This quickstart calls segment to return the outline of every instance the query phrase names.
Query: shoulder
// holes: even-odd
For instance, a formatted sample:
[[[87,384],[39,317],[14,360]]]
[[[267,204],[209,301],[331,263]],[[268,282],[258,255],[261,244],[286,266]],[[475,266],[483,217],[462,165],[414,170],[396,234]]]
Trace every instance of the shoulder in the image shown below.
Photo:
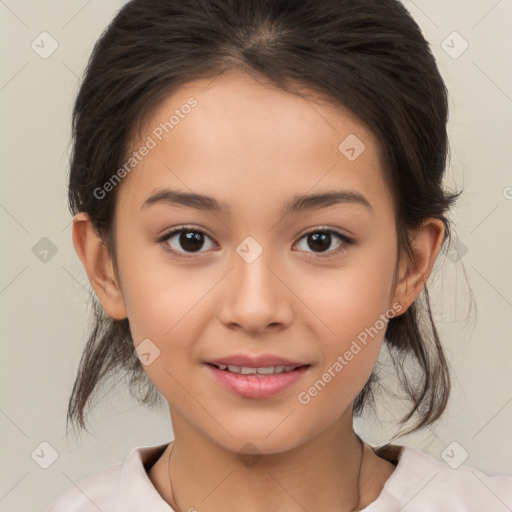
[[[93,473],[72,483],[46,510],[46,512],[96,512],[99,510],[113,510],[115,503],[115,497],[119,479],[123,467],[123,463],[119,463],[108,468]]]
[[[512,474],[489,475],[473,467],[452,462],[443,462],[412,446],[404,446],[401,453],[396,469],[386,483],[379,498],[364,511],[373,512],[398,509],[405,511],[420,510],[424,512],[482,512],[501,512],[512,509]]]
[[[128,510],[139,502],[154,504],[156,510],[171,510],[161,506],[166,505],[148,478],[146,467],[156,460],[163,451],[166,445],[134,447],[124,461],[93,473],[74,482],[47,508],[44,512],[96,512],[100,510],[104,512]]]

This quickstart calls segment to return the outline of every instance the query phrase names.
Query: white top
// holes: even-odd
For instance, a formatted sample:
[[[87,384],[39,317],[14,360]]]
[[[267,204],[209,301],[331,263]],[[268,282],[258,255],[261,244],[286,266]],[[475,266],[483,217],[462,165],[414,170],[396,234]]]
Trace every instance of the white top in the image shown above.
[[[463,465],[455,469],[412,446],[404,446],[395,470],[386,482],[378,498],[365,508],[363,512],[485,512],[506,512],[512,510],[512,474],[489,476],[472,467]],[[125,461],[94,473],[80,480],[55,500],[45,512],[174,512],[158,493],[148,476],[147,470],[165,450],[167,444],[137,447],[131,450]]]

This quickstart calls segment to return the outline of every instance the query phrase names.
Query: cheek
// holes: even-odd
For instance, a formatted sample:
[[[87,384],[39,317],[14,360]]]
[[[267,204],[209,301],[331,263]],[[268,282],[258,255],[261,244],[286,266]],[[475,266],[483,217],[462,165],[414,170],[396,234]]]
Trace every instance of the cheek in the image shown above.
[[[204,295],[211,276],[205,268],[195,267],[179,264],[166,257],[164,250],[155,243],[151,242],[134,233],[124,238],[122,232],[119,237],[119,270],[123,287],[123,295],[135,344],[142,339],[153,337],[160,340],[182,320],[187,322],[186,313],[194,309]]]
[[[169,403],[186,403],[191,397],[184,391],[190,380],[190,368],[197,364],[196,352],[195,348],[208,324],[208,320],[214,313],[214,304],[206,295],[208,288],[203,280],[202,284],[175,271],[169,279],[164,278],[152,279],[151,275],[157,269],[153,268],[146,274],[140,272],[127,293],[129,297],[127,310],[130,321],[130,328],[135,347],[140,347],[137,351],[151,354],[149,364],[145,365],[143,360],[144,369],[152,382]]]
[[[377,275],[373,276],[367,272],[359,275],[355,273],[344,281],[344,286],[335,286],[328,297],[319,298],[315,303],[324,325],[328,326],[329,330],[321,329],[324,334],[322,341],[314,340],[319,349],[320,362],[311,376],[304,384],[296,398],[302,411],[311,417],[322,417],[322,424],[311,425],[312,429],[322,429],[338,419],[341,412],[351,405],[368,380],[374,368],[381,349],[389,319],[395,316],[395,312],[388,303],[389,281]],[[316,434],[316,430],[309,433]]]
[[[356,337],[361,331],[372,326],[391,306],[396,258],[396,252],[392,236],[390,244],[383,236],[381,239],[355,250],[339,268],[323,268],[302,272],[294,285],[294,289],[322,324],[325,328],[326,338],[333,341],[329,344],[336,347]]]
[[[310,276],[308,281],[303,281],[302,296],[307,297],[305,301],[315,313],[321,323],[322,341],[320,345],[321,359],[315,378],[320,377],[319,387],[328,382],[326,391],[322,391],[323,398],[319,400],[352,400],[362,388],[369,377],[378,358],[389,319],[396,315],[391,302],[396,253],[393,236],[390,244],[384,239],[359,252],[357,259],[343,268]]]
[[[123,293],[133,342],[145,371],[152,382],[168,401],[171,396],[175,401],[182,391],[179,382],[186,382],[188,377],[184,371],[193,356],[193,348],[197,340],[201,340],[201,332],[205,327],[202,323],[205,318],[204,308],[211,304],[205,296],[211,280],[206,275],[196,276],[199,271],[187,269],[183,266],[171,265],[152,248],[143,250],[144,242],[130,244],[119,241],[119,270],[123,287]],[[203,313],[198,314],[198,307]]]
[[[158,387],[158,382],[163,379],[168,381],[169,377],[165,374],[160,376],[155,372],[169,369],[174,374],[181,374],[181,370],[188,364],[194,364],[195,348],[215,311],[215,304],[208,295],[211,279],[193,277],[185,271],[177,269],[164,275],[154,267],[146,273],[140,271],[125,294],[129,297],[127,311],[135,347],[144,340],[149,339],[157,346],[161,357],[154,366],[146,368],[148,374]]]

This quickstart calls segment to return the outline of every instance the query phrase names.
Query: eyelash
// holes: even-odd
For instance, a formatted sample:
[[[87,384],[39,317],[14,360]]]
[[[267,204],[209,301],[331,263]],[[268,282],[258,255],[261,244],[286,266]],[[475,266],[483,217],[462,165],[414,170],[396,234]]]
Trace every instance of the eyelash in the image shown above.
[[[170,248],[170,246],[165,243],[176,235],[185,232],[191,232],[203,235],[211,239],[211,238],[207,233],[200,229],[195,228],[191,226],[181,226],[181,227],[173,230],[161,236],[157,241],[163,245],[165,250],[180,257],[189,258],[194,258],[202,252],[204,251],[193,253],[180,252]],[[301,240],[312,234],[322,233],[326,233],[337,236],[341,240],[342,244],[338,248],[322,253],[308,253],[311,254],[316,254],[322,258],[328,258],[334,256],[340,251],[346,248],[346,246],[354,243],[354,241],[345,235],[335,230],[327,228],[318,228],[302,235],[299,240]]]

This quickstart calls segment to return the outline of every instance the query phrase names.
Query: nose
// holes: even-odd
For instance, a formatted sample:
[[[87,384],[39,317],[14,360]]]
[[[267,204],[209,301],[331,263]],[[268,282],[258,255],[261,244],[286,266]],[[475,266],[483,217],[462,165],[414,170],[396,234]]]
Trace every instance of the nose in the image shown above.
[[[233,267],[223,281],[223,295],[217,310],[219,320],[228,328],[241,331],[251,335],[260,335],[270,330],[283,330],[291,324],[293,317],[293,293],[288,286],[287,277],[271,260],[269,251],[264,250],[253,262],[246,261],[235,252],[233,259]]]

